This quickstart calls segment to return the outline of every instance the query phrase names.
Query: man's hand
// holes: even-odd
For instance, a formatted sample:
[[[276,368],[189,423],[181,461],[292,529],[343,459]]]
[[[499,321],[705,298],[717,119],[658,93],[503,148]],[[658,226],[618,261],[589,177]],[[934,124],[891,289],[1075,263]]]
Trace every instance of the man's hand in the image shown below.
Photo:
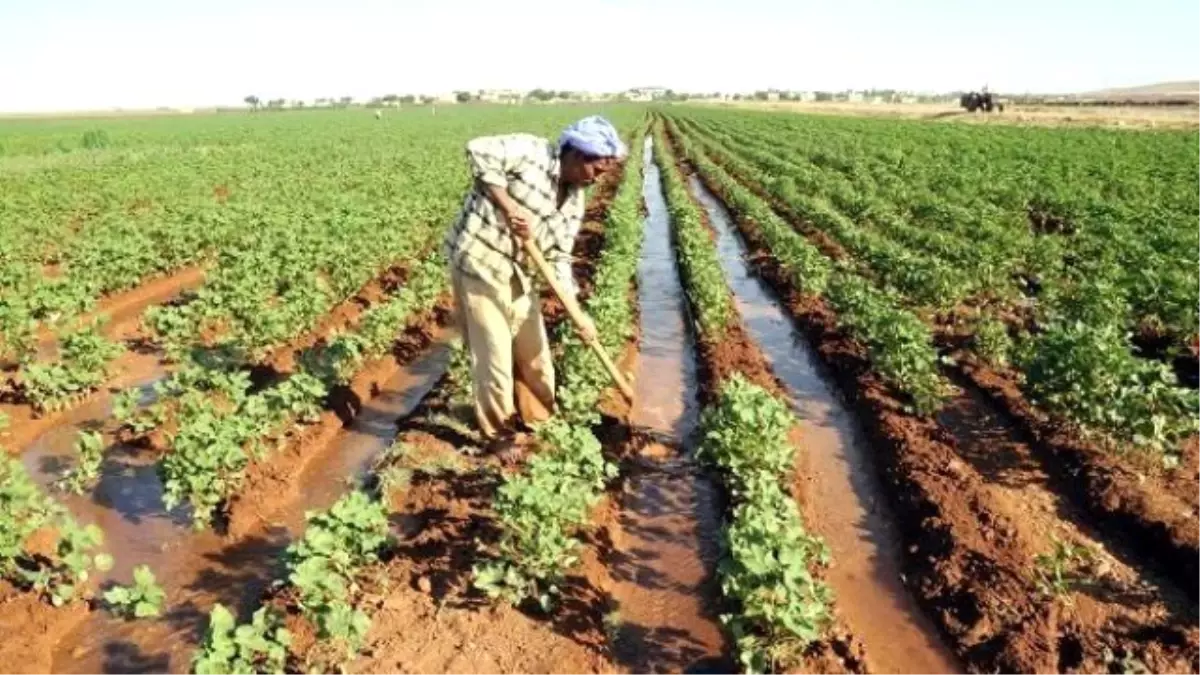
[[[581,312],[579,324],[576,327],[577,333],[584,342],[589,344],[597,339],[597,333],[595,325],[591,318],[587,315]]]
[[[504,211],[505,216],[509,224],[510,228],[517,237],[523,241],[527,241],[532,235],[533,227],[536,221],[534,214],[524,207],[514,202],[507,207]]]

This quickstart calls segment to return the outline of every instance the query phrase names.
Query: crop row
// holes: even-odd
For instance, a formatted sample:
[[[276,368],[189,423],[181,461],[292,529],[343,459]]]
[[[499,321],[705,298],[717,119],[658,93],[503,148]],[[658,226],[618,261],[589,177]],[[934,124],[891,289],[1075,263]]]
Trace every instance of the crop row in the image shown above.
[[[560,390],[561,414],[537,430],[538,453],[522,472],[507,478],[496,494],[495,509],[502,531],[496,557],[475,567],[475,584],[486,593],[518,603],[528,598],[550,607],[562,576],[576,562],[577,530],[587,522],[587,512],[616,468],[605,460],[590,426],[597,422],[595,406],[608,379],[586,346],[566,330],[559,338],[564,351]],[[309,514],[304,534],[284,555],[286,576],[271,593],[274,598],[291,598],[322,643],[309,665],[326,668],[347,662],[359,651],[370,625],[369,609],[358,602],[363,575],[391,545],[387,520],[388,506],[407,483],[412,471],[406,465],[410,448],[400,440],[378,461],[365,485],[350,492],[327,510]],[[586,306],[610,351],[622,348],[634,329],[629,289],[641,245],[638,191],[641,162],[632,158],[606,218],[604,247]],[[224,606],[213,608],[206,637],[193,662],[194,672],[282,672],[292,638],[275,603],[268,602],[256,612],[251,622],[238,625]],[[471,386],[465,350],[459,345],[439,389],[449,401],[469,400]]]
[[[708,182],[719,187],[719,192],[733,210],[754,220],[780,262],[803,290],[819,297],[824,297],[839,314],[839,327],[867,347],[874,367],[891,386],[909,397],[915,410],[922,413],[931,413],[939,407],[946,385],[938,370],[940,359],[934,346],[932,333],[916,315],[904,307],[897,295],[877,289],[851,269],[834,264],[721,165],[714,161],[690,138],[676,133],[672,134],[679,143],[687,159]]]
[[[1163,453],[1166,461],[1173,462],[1181,440],[1196,431],[1195,392],[1178,386],[1170,369],[1161,362],[1137,357],[1130,348],[1127,335],[1112,318],[1122,316],[1119,302],[1114,305],[1113,296],[1091,292],[1095,286],[1074,286],[1063,292],[1060,302],[1040,311],[1043,315],[1033,331],[1018,328],[1010,331],[987,317],[977,323],[975,349],[1004,367],[1010,359],[1020,369],[1023,388],[1034,403],[1079,425],[1086,434]],[[718,160],[719,166],[709,166],[707,172],[726,171],[748,185],[760,187],[780,179],[717,141],[691,135],[683,139],[683,144],[698,147]],[[848,308],[862,308],[872,303],[868,296],[890,304],[920,302],[920,296],[905,295],[901,284],[887,284],[896,288],[895,297],[885,301],[888,293],[860,280],[851,290],[830,286],[829,298],[841,315]],[[830,223],[829,210],[812,209],[815,198],[778,191],[773,194],[787,210],[839,241],[845,241],[845,231]],[[910,320],[900,323],[882,322],[876,328],[923,338],[929,330]],[[865,259],[866,271],[884,282],[902,271],[876,259]],[[915,393],[919,408],[930,409],[936,389],[928,385]],[[920,371],[936,376],[936,364],[928,359],[912,360]],[[896,366],[912,373],[908,358]],[[850,222],[850,218],[838,214],[837,222]]]
[[[830,562],[825,542],[806,531],[798,506],[785,487],[791,484],[796,450],[788,436],[797,421],[788,404],[736,370],[724,375],[713,372],[715,398],[703,409],[698,456],[718,468],[733,505],[723,532],[723,559],[718,569],[723,593],[738,609],[723,618],[746,672],[776,672],[798,664],[805,650],[823,636],[832,623],[832,592],[818,576],[818,570]],[[688,301],[699,321],[699,338],[707,353],[712,353],[739,321],[711,234],[676,165],[675,156],[660,126],[655,136],[655,152],[677,243],[676,253]]]

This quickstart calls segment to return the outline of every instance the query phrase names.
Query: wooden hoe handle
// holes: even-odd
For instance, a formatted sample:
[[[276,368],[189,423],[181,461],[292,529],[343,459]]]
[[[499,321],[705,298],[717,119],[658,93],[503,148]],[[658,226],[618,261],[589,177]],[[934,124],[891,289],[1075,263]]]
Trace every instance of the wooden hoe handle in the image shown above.
[[[540,251],[532,240],[525,240],[523,245],[526,252],[533,261],[543,277],[563,304],[571,320],[576,327],[580,327],[583,323],[583,314],[576,302],[574,296],[565,292]],[[628,401],[632,401],[634,397],[634,391],[607,354],[596,335],[587,343],[600,359],[605,368],[618,388]]]

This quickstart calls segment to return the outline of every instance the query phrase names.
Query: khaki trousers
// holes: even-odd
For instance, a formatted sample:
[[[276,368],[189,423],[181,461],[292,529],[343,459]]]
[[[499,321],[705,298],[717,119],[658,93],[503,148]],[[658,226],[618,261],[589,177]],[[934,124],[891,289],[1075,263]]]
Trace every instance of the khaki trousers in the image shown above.
[[[459,328],[470,354],[475,414],[483,437],[491,439],[515,427],[514,413],[519,413],[521,420],[528,424],[544,421],[551,416],[555,397],[555,375],[551,352],[536,290],[522,293],[520,281],[514,275],[507,288],[496,288],[479,279],[455,269],[451,273]]]

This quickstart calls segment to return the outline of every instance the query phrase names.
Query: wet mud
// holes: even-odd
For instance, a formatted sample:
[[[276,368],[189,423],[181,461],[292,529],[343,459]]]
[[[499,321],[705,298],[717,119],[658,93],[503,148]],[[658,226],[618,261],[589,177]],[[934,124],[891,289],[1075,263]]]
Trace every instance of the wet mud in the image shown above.
[[[98,578],[102,588],[113,582],[128,583],[135,565],[149,564],[167,595],[162,617],[157,620],[126,622],[101,610],[92,612],[54,646],[53,669],[58,672],[187,672],[193,651],[204,633],[210,608],[218,601],[244,616],[253,609],[270,582],[280,575],[281,553],[303,529],[305,511],[326,508],[345,492],[354,479],[363,477],[370,463],[391,444],[397,420],[412,411],[446,366],[448,351],[445,337],[407,366],[394,366],[392,376],[376,388],[347,427],[335,417],[336,426],[326,439],[305,438],[313,458],[292,475],[290,489],[271,497],[272,509],[255,512],[257,518],[235,536],[224,536],[214,531],[193,532],[186,506],[167,511],[163,502],[163,488],[155,467],[157,456],[152,450],[120,444],[108,447],[99,484],[91,494],[80,497],[56,495],[81,523],[95,523],[105,530],[105,548],[115,554],[115,568]],[[47,486],[74,460],[73,441],[78,429],[97,424],[86,419],[77,426],[63,424],[38,439],[22,457],[35,479]]]
[[[717,672],[732,667],[714,600],[721,596],[714,575],[719,555],[720,505],[718,491],[682,449],[698,425],[698,388],[694,341],[688,329],[686,304],[675,261],[668,214],[657,168],[650,160],[650,140],[646,141],[643,192],[647,213],[644,223],[644,240],[638,275],[638,297],[642,321],[631,423],[657,440],[642,447],[637,467],[623,484],[606,562],[616,605],[614,651],[620,664],[636,672]]]
[[[694,196],[704,208],[717,236],[717,249],[723,269],[746,328],[766,356],[775,375],[782,381],[799,421],[801,454],[797,474],[807,523],[828,543],[834,563],[825,578],[835,591],[838,610],[865,645],[873,666],[884,672],[956,672],[961,668],[901,581],[901,544],[889,517],[885,495],[872,468],[868,444],[849,411],[823,379],[815,357],[803,337],[797,334],[780,301],[761,279],[752,274],[745,260],[746,248],[734,228],[730,214],[694,175],[688,180]]]

